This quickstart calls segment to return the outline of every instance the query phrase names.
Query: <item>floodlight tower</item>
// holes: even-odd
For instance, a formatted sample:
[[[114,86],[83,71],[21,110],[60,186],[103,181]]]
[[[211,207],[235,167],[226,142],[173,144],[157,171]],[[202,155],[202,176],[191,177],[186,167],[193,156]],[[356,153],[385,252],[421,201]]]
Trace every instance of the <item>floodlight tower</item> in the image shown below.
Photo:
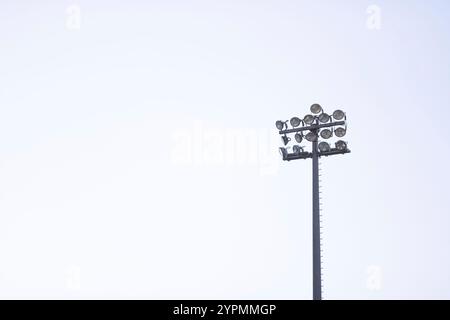
[[[324,112],[322,108],[319,104],[313,104],[310,108],[311,114],[308,114],[302,119],[294,117],[286,121],[277,121],[276,125],[285,147],[281,147],[280,150],[283,160],[287,161],[312,158],[313,215],[312,214],[313,237],[313,300],[322,300],[321,259],[320,217],[319,186],[319,157],[350,153],[346,142],[342,140],[336,141],[333,149],[328,142],[324,141],[319,142],[319,137],[325,140],[332,138],[334,136],[340,138],[344,137],[347,131],[346,114],[341,110],[337,110],[333,112],[332,116]],[[294,145],[289,153],[287,146],[292,139],[287,134],[294,134],[295,141],[299,144],[305,139],[312,143],[312,152],[305,151],[303,147],[299,145]],[[288,122],[291,126],[291,129],[288,128]]]

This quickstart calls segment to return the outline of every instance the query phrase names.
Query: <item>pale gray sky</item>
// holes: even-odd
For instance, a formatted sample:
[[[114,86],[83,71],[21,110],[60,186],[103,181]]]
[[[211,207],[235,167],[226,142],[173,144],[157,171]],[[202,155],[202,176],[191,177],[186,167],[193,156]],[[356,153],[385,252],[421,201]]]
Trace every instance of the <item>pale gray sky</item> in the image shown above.
[[[312,103],[318,102],[329,112],[341,107],[349,117],[348,143],[353,153],[321,160],[324,226],[324,299],[450,298],[450,200],[448,196],[449,160],[450,46],[450,4],[446,1],[147,1],[44,1],[1,2],[0,10],[0,298],[220,298],[311,299],[311,161],[284,163],[278,157],[279,137],[274,126],[275,120],[304,115]]]

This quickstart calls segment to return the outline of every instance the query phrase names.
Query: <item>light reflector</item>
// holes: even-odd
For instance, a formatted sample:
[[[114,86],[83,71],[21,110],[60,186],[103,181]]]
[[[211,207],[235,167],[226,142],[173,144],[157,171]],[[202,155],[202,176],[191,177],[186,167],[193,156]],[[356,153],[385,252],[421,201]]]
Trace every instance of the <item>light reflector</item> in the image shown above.
[[[347,145],[346,142],[345,142],[341,140],[340,140],[336,142],[335,145],[337,149],[343,151],[341,150],[345,150],[347,149]]]
[[[284,126],[285,126],[285,122],[278,120],[280,121],[276,121],[276,128],[279,130],[283,130]]]
[[[311,142],[312,142],[316,141],[318,137],[317,137],[316,133],[315,133],[311,131],[305,136],[305,139]]]
[[[335,120],[341,120],[345,118],[345,113],[341,110],[335,110],[332,115]]]
[[[282,156],[283,160],[287,158],[287,153],[288,155],[287,149],[283,147],[281,147],[280,146],[279,151]]]
[[[324,123],[329,122],[330,118],[330,117],[327,113],[323,113],[319,115],[318,118],[321,123]]]
[[[315,119],[315,117],[313,115],[306,115],[303,120],[305,124],[312,125]]]
[[[321,129],[320,135],[323,139],[327,139],[331,138],[332,134],[332,131],[329,129],[323,129],[322,131]]]
[[[341,127],[337,128],[335,130],[335,135],[338,137],[344,137],[346,134],[346,129]]]
[[[284,144],[285,145],[286,145],[290,142],[291,138],[285,135],[281,137]]]
[[[314,104],[310,107],[310,111],[314,114],[320,114],[318,113],[322,112],[322,107],[318,104]]]
[[[298,155],[304,151],[302,147],[297,145],[294,145],[293,148],[293,153],[297,155]]]
[[[318,146],[320,152],[328,152],[330,150],[330,146],[327,142],[323,141],[319,143]]]
[[[291,126],[295,128],[296,127],[297,127],[301,124],[301,120],[297,117],[293,117],[290,121]]]

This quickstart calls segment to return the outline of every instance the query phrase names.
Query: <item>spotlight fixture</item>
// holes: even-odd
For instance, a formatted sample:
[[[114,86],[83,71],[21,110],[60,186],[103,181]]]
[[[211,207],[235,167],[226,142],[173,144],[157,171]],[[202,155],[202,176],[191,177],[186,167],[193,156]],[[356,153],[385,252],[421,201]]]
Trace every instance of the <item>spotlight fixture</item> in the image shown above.
[[[289,122],[277,121],[276,124],[283,142],[286,147],[291,139],[287,135],[295,135],[295,140],[297,144],[293,145],[292,150],[282,147],[279,149],[284,161],[303,160],[312,159],[312,249],[312,294],[313,300],[322,300],[322,282],[321,227],[319,179],[319,157],[329,157],[334,155],[351,153],[346,142],[342,140],[337,141],[332,144],[330,140],[324,141],[335,136],[339,139],[346,135],[347,126],[346,121],[346,114],[341,110],[336,110],[331,114],[325,112],[320,104],[314,104],[310,106],[310,112],[302,118],[294,117],[290,119],[290,125],[288,129]],[[308,152],[305,148],[300,146],[301,141],[306,141],[311,142],[312,151]]]
[[[313,124],[313,123],[315,119],[316,118],[312,115],[306,115],[303,120],[305,124],[309,125]]]
[[[304,150],[301,146],[295,145],[293,147],[293,153],[296,155],[298,155],[304,151]]]
[[[305,139],[309,141],[309,142],[313,142],[317,141],[317,137],[318,138],[316,133],[311,131],[310,132],[306,134]]]
[[[346,142],[345,142],[341,140],[340,140],[335,143],[336,149],[340,150],[341,151],[345,150],[347,149],[347,145]]]
[[[301,119],[300,119],[297,117],[293,117],[292,119],[291,117],[290,123],[293,128],[294,128],[298,127],[301,123]]]
[[[335,110],[332,115],[334,119],[339,121],[340,120],[341,120],[345,118],[345,113],[341,110]]]
[[[320,114],[318,113],[322,112],[322,107],[318,104],[314,104],[310,107],[310,111],[314,114]]]
[[[330,146],[327,142],[323,141],[318,144],[318,148],[320,152],[328,152],[330,150]]]
[[[320,136],[324,139],[328,139],[332,137],[332,131],[329,129],[324,129],[320,131]]]
[[[282,157],[284,161],[287,157],[288,153],[286,148],[282,147],[281,148],[280,146],[279,151],[282,156]]]
[[[280,121],[276,121],[276,128],[281,131],[282,130],[285,128],[285,122],[278,120]]]
[[[335,135],[338,137],[344,137],[346,133],[346,129],[341,127],[339,127],[335,129]]]
[[[330,116],[326,113],[321,113],[318,117],[318,118],[321,123],[325,123],[330,121]]]
[[[282,135],[282,140],[285,146],[290,142],[291,138],[286,135],[284,135],[283,137]]]

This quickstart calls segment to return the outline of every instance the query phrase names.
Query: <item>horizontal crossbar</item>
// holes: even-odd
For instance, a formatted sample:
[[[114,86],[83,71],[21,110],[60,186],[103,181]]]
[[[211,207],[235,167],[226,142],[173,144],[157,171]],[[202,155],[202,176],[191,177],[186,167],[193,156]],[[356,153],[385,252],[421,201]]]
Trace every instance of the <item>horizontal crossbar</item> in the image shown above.
[[[310,130],[310,131],[328,127],[339,126],[344,125],[347,123],[344,121],[339,121],[335,122],[322,124],[319,124],[305,127],[293,128],[294,129],[283,130],[279,131],[279,134],[282,135],[287,134],[300,132]]]
[[[282,160],[288,161],[312,158],[312,153],[308,152],[302,152],[297,154],[291,153],[286,155],[286,157]],[[330,151],[324,152],[318,152],[318,157],[325,156],[329,156],[333,155],[350,153],[351,151],[348,149],[344,150],[332,149]]]

